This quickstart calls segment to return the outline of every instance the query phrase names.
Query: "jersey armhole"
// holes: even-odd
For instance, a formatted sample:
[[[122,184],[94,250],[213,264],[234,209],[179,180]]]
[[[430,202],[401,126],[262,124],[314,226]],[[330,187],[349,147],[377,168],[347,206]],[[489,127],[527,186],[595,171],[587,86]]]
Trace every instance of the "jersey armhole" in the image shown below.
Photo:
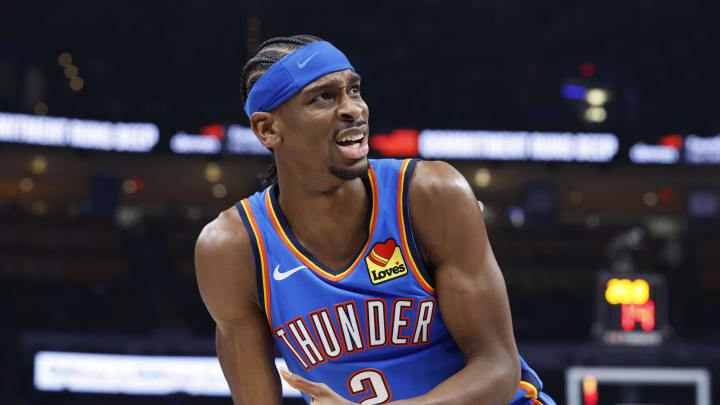
[[[413,272],[418,281],[425,290],[435,296],[434,280],[431,274],[425,266],[414,239],[412,228],[412,223],[410,214],[409,191],[410,183],[414,169],[419,160],[417,159],[408,159],[403,162],[400,170],[399,179],[399,193],[398,200],[399,208],[398,212],[403,249],[408,257]]]
[[[269,275],[267,265],[267,255],[262,237],[248,200],[245,199],[235,204],[244,225],[251,240],[255,269],[257,291],[259,304],[266,317],[271,328],[272,326],[270,311]]]

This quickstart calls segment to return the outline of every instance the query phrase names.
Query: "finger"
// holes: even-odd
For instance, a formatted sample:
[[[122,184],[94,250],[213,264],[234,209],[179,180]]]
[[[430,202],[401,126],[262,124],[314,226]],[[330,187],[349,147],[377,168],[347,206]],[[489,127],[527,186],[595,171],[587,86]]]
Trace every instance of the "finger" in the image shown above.
[[[320,394],[322,390],[322,385],[308,380],[298,375],[291,372],[285,367],[280,367],[279,370],[282,377],[290,386],[307,394],[311,396],[316,396]]]

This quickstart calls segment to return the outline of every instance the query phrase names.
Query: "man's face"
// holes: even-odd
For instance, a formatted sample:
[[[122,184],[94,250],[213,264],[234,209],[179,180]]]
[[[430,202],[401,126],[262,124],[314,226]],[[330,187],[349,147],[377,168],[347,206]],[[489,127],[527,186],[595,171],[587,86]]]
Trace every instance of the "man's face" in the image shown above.
[[[308,175],[324,170],[342,179],[348,180],[364,175],[369,167],[367,161],[369,129],[368,124],[369,110],[360,93],[360,76],[349,70],[344,70],[322,76],[306,86],[273,113],[277,115],[282,142],[274,152],[280,159],[293,161],[292,166],[298,170],[306,170]]]

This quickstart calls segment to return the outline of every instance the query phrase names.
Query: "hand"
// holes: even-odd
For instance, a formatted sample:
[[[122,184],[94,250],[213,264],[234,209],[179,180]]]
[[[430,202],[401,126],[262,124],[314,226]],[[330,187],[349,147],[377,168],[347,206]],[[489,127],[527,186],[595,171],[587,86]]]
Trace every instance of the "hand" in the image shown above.
[[[311,405],[343,405],[356,404],[345,399],[331,389],[324,383],[315,383],[289,371],[287,368],[281,367],[279,370],[282,377],[290,386],[308,395],[311,399]]]

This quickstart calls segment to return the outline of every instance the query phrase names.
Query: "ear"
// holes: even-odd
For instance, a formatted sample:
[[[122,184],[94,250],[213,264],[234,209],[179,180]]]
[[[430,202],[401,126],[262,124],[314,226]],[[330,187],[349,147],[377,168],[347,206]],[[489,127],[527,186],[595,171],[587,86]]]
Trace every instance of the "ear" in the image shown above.
[[[250,118],[250,124],[253,131],[259,140],[265,147],[270,148],[278,146],[283,141],[277,130],[277,124],[278,124],[272,114],[268,112],[254,112]]]

